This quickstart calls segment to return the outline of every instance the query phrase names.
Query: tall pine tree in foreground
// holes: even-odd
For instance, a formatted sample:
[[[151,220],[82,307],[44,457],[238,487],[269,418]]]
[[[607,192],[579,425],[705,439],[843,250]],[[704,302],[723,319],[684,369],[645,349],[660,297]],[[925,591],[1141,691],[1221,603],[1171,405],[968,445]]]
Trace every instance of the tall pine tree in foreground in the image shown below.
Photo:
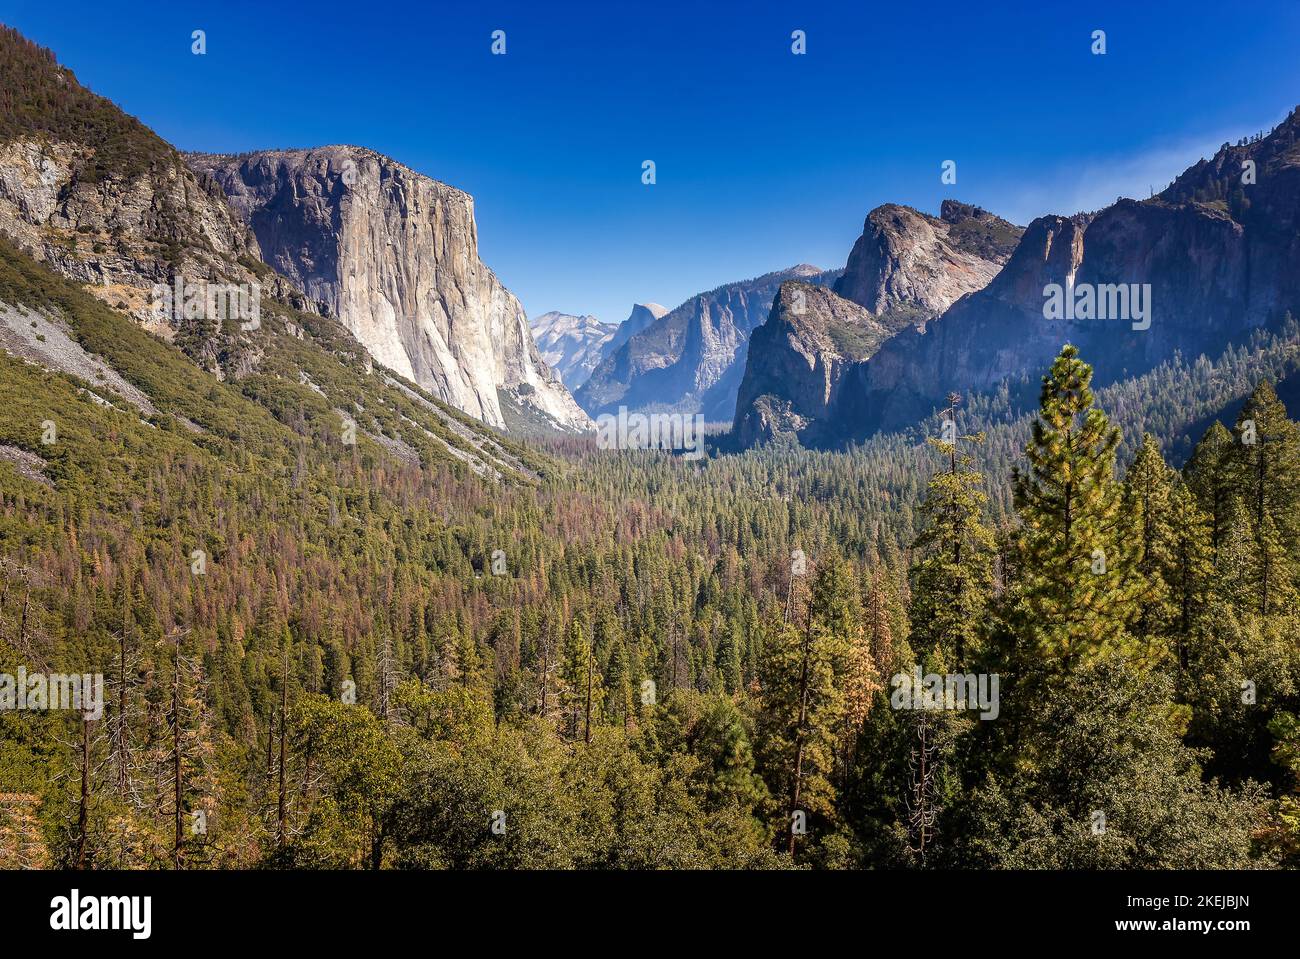
[[[1015,504],[1023,525],[1017,545],[1017,565],[1021,572],[1013,615],[1014,628],[1022,641],[1028,640],[1046,666],[1067,673],[1108,649],[1129,645],[1126,625],[1133,617],[1144,585],[1121,509],[1121,488],[1114,475],[1120,433],[1093,404],[1092,369],[1079,358],[1077,347],[1066,345],[1044,378],[1039,411],[1026,452],[1028,470],[1015,469],[1013,479]]]
[[[818,569],[812,584],[805,627],[777,622],[766,640],[762,670],[763,707],[761,745],[773,795],[784,798],[784,825],[779,846],[795,853],[800,835],[789,828],[797,816],[806,822],[816,816],[824,822],[833,816],[835,798],[834,771],[844,731],[844,686],[851,651],[863,629],[861,603],[855,580],[845,562],[833,558]]]

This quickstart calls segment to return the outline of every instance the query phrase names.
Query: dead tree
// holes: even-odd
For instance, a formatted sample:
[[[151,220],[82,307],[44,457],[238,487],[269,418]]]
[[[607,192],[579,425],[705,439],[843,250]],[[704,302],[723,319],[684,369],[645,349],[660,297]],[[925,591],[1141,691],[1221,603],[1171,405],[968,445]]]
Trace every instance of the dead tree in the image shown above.
[[[923,865],[928,850],[934,839],[939,808],[935,801],[935,779],[938,745],[935,741],[928,717],[923,712],[918,715],[916,730],[917,743],[912,748],[909,755],[910,789],[907,799],[910,849],[919,855]]]
[[[791,819],[799,808],[803,775],[803,763],[807,737],[808,701],[809,697],[811,648],[812,644],[811,621],[810,616],[805,630],[802,648],[799,687],[800,703],[799,714],[795,732],[795,761],[790,800]],[[792,857],[796,849],[796,834],[792,828],[789,843],[789,852]]]

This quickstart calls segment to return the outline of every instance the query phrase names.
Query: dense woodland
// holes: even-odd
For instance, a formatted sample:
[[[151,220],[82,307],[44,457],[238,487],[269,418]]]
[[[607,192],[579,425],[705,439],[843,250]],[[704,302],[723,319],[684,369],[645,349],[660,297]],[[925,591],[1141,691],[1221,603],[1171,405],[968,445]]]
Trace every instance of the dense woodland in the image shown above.
[[[576,439],[530,448],[499,439],[516,472],[481,477],[408,428],[416,421],[456,441],[403,392],[383,386],[331,325],[270,304],[254,375],[222,383],[65,282],[0,244],[0,300],[43,308],[154,400],[156,416],[90,400],[82,383],[0,352],[0,447],[40,457],[38,476],[0,456],[0,671],[103,672],[108,706],[98,722],[67,712],[0,712],[0,794],[32,797],[28,819],[9,818],[4,864],[90,868],[1227,867],[1295,866],[1300,853],[1297,591],[1300,587],[1300,433],[1271,383],[1289,384],[1300,340],[1292,323],[1218,358],[1176,363],[1093,394],[1086,360],[1067,348],[1044,378],[1036,414],[1018,415],[1008,390],[958,404],[917,429],[833,454],[775,447],[693,463],[661,453],[612,453]],[[999,674],[1000,714],[893,708],[889,679],[919,664],[925,672]],[[356,446],[341,442],[336,408],[355,411],[363,434]],[[397,435],[418,447],[419,463],[391,454]],[[40,443],[45,420],[59,423],[59,442]],[[291,316],[305,336],[277,334]]]

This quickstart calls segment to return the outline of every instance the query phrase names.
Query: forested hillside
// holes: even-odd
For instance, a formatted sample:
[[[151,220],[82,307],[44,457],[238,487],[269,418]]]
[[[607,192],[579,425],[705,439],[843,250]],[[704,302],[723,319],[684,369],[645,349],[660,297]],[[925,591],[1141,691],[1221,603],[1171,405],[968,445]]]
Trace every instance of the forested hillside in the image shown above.
[[[1090,393],[1086,358],[1064,352],[1047,376],[1036,422],[1009,416],[997,397],[960,404],[947,433],[939,421],[838,454],[772,448],[693,463],[661,453],[615,453],[574,438],[531,450],[451,411],[374,366],[336,323],[265,304],[250,374],[223,382],[8,245],[0,246],[0,299],[9,315],[0,360],[0,671],[103,672],[108,704],[97,722],[66,712],[0,712],[0,793],[29,797],[30,814],[0,822],[10,856],[80,867],[848,867],[907,866],[1223,867],[1295,865],[1299,740],[1295,603],[1300,576],[1300,434],[1271,387],[1295,372],[1295,331]],[[894,708],[891,677],[922,670],[1000,676],[998,715]],[[63,335],[103,367],[103,380],[39,360]],[[1230,407],[1232,429],[1210,424]]]

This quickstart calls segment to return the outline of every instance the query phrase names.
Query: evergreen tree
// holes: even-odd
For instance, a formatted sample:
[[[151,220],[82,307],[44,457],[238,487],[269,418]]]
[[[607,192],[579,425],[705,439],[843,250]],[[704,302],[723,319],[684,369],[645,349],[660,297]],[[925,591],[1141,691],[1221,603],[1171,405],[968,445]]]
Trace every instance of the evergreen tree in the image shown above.
[[[1257,387],[1239,413],[1234,432],[1234,443],[1229,454],[1229,475],[1246,504],[1255,539],[1254,555],[1247,570],[1253,589],[1256,606],[1262,616],[1295,605],[1298,564],[1300,560],[1300,430],[1290,419],[1270,383],[1264,382]]]
[[[1127,643],[1126,625],[1136,611],[1136,599],[1144,586],[1121,512],[1121,488],[1113,473],[1120,433],[1093,404],[1092,369],[1078,357],[1077,348],[1067,344],[1044,377],[1039,410],[1026,453],[1030,468],[1012,474],[1016,507],[1022,523],[1017,562],[1021,574],[1013,617],[1019,634],[1031,641],[1048,667],[1068,672],[1107,649]]]
[[[861,627],[860,600],[846,563],[833,559],[818,568],[811,587],[806,623],[803,629],[784,623],[776,625],[766,642],[762,684],[764,696],[764,752],[774,794],[785,797],[785,830],[789,851],[794,854],[798,837],[790,826],[796,815],[831,817],[835,793],[833,780],[837,749],[844,728],[842,681],[850,648]]]
[[[1233,435],[1216,420],[1197,444],[1184,469],[1185,480],[1199,507],[1207,516],[1210,526],[1211,563],[1229,529],[1229,516],[1233,502],[1239,495],[1228,459],[1234,443]]]
[[[594,650],[579,620],[575,618],[570,624],[567,634],[561,676],[564,687],[564,702],[566,721],[569,737],[590,742],[593,721],[603,699],[603,685],[595,663]]]
[[[1138,598],[1136,612],[1129,624],[1130,633],[1145,647],[1145,655],[1150,659],[1158,659],[1162,652],[1159,643],[1170,630],[1178,612],[1173,600],[1171,583],[1176,575],[1175,531],[1172,524],[1172,498],[1177,475],[1167,467],[1154,436],[1146,434],[1136,455],[1126,472],[1123,485],[1122,513],[1131,531],[1131,540],[1136,550],[1135,560],[1144,588]]]
[[[930,440],[948,458],[948,469],[936,473],[930,481],[921,509],[923,526],[913,545],[914,563],[910,572],[912,648],[923,654],[936,656],[938,661],[960,667],[977,647],[979,630],[990,592],[995,548],[994,537],[980,517],[986,498],[982,491],[982,475],[971,468],[971,458],[959,451],[955,434],[949,442]],[[982,434],[969,439],[982,443]]]
[[[1174,657],[1180,678],[1179,689],[1181,693],[1181,678],[1188,665],[1187,639],[1204,611],[1214,570],[1214,558],[1211,523],[1198,506],[1194,495],[1185,482],[1174,486],[1170,499],[1169,526],[1171,533],[1171,557],[1165,572],[1165,582],[1169,592],[1168,600],[1173,613],[1171,627],[1174,637]]]

